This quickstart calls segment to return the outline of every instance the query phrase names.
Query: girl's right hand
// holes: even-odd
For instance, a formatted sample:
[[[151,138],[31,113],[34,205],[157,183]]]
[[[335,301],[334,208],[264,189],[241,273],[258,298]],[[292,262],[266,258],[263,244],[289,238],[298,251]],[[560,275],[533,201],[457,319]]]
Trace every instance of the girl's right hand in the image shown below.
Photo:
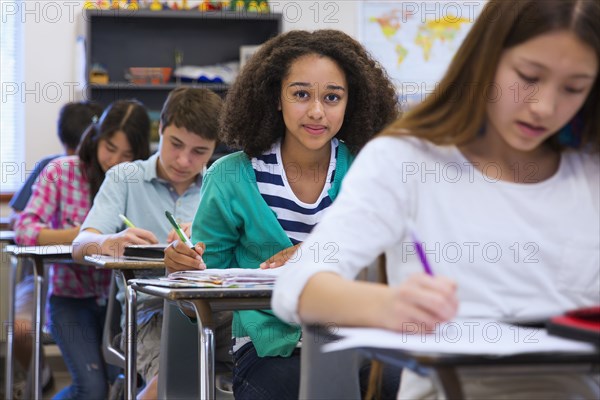
[[[435,277],[423,273],[413,275],[399,286],[390,288],[388,300],[382,310],[387,330],[412,332],[432,331],[437,324],[453,319],[456,315],[458,308],[458,300],[456,294],[456,284],[451,280],[445,277]]]
[[[158,240],[154,234],[147,230],[139,228],[128,228],[120,232],[109,236],[102,244],[102,254],[114,256],[123,256],[125,247],[131,245],[138,245],[157,244]]]
[[[169,245],[165,250],[164,262],[168,273],[179,271],[191,270],[196,269],[203,270],[207,268],[202,258],[205,248],[205,244],[201,242],[197,243],[194,248],[190,248],[184,243],[179,240],[176,240]]]

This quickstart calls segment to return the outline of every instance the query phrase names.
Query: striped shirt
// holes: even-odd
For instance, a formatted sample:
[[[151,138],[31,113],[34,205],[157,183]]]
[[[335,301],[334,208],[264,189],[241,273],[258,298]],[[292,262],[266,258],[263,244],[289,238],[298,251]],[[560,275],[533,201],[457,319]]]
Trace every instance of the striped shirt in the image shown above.
[[[331,155],[325,184],[319,197],[314,204],[305,203],[298,199],[292,190],[289,182],[299,178],[303,171],[296,171],[292,168],[288,168],[289,177],[284,170],[281,155],[281,141],[277,141],[271,148],[260,156],[250,159],[256,176],[258,189],[266,203],[275,213],[280,224],[294,245],[303,241],[322,218],[326,208],[331,205],[332,201],[328,193],[331,187],[335,174],[338,145],[338,140],[334,138],[331,142]],[[314,174],[318,173],[318,169],[308,171]]]
[[[32,195],[21,215],[15,227],[15,241],[21,245],[37,245],[37,239],[42,229],[64,229],[79,225],[83,222],[90,209],[89,190],[89,184],[82,174],[79,158],[75,156],[59,157],[50,162],[42,171],[38,179],[34,185]],[[97,298],[99,303],[103,303],[107,297],[111,274],[110,270],[98,270],[94,267],[75,264],[52,264],[50,270],[50,286],[49,293],[57,296],[73,298]]]

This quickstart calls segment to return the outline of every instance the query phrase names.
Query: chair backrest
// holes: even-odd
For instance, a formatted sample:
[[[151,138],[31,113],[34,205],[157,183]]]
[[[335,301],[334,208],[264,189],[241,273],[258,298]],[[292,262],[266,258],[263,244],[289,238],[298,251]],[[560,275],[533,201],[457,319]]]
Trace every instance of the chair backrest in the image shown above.
[[[325,326],[303,326],[303,333],[301,359],[300,399],[361,399],[359,380],[359,370],[365,359],[353,349],[327,353],[321,352],[321,347],[334,339]]]
[[[361,399],[359,372],[361,367],[365,365],[365,358],[354,349],[327,353],[321,353],[321,347],[325,344],[331,342],[334,338],[327,327],[321,326],[303,326],[303,335],[301,357],[300,399]],[[385,255],[378,257],[377,262],[365,268],[356,279],[383,283],[387,283]],[[380,389],[382,373],[382,365],[374,361],[372,366],[368,392],[371,398],[378,398],[380,394]]]
[[[121,323],[120,323],[122,312],[121,304],[116,300],[117,288],[116,281],[117,277],[115,272],[112,272],[107,305],[107,309],[103,331],[102,346],[102,350],[105,362],[123,369],[125,368],[125,355],[118,345],[116,347],[115,344],[116,340],[122,333]]]
[[[199,362],[198,333],[197,326],[191,323],[189,319],[178,309],[177,305],[165,301],[163,311],[163,322],[161,334],[161,349],[159,359],[159,365],[169,367],[160,369],[158,381],[158,398],[162,399],[173,398],[200,398],[199,383]]]

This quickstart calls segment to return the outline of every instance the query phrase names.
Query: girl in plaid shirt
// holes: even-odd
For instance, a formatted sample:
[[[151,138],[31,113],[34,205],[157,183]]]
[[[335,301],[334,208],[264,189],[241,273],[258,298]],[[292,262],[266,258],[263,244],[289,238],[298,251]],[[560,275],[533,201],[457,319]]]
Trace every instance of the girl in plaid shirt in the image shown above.
[[[146,109],[140,103],[133,101],[118,101],[108,107],[97,124],[92,124],[84,134],[76,155],[57,158],[46,166],[33,187],[33,194],[15,226],[15,239],[19,245],[45,245],[70,244],[78,234],[80,225],[84,220],[108,169],[122,162],[148,158],[149,154],[149,140],[150,122]],[[64,389],[56,395],[54,399],[105,399],[108,393],[107,374],[101,351],[101,338],[111,273],[86,266],[74,264],[53,264],[50,269],[49,308],[52,335],[62,353],[72,377],[72,385]]]

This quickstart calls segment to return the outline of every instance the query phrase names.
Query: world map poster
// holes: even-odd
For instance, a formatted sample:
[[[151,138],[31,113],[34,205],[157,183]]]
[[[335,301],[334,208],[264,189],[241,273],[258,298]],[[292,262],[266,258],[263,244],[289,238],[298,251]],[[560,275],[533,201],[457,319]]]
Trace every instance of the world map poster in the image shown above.
[[[470,1],[465,0],[457,1],[444,0],[432,1],[398,1],[364,0],[361,5],[362,11],[359,23],[359,40],[385,68],[397,87],[404,107],[409,107],[421,101],[434,90],[436,85],[441,79],[454,55],[469,31],[474,21],[481,13],[486,1],[482,0]]]

